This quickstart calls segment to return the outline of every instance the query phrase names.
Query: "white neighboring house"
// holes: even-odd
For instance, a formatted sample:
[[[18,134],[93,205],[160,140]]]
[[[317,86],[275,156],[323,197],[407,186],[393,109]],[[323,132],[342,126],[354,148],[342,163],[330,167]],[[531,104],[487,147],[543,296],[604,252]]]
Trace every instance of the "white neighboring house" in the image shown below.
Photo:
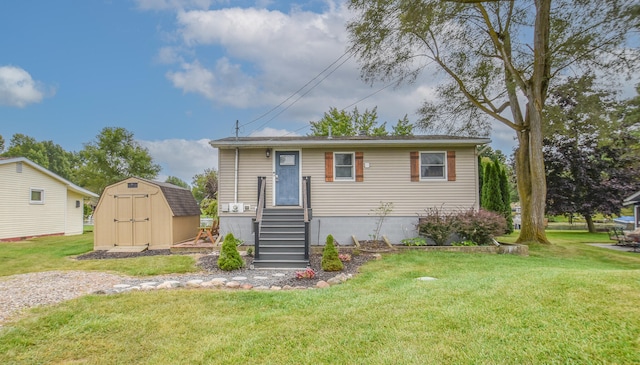
[[[98,195],[74,184],[37,164],[23,157],[0,158],[0,241],[15,241],[39,236],[60,235],[74,235],[83,233],[83,199],[92,197],[96,198]]]

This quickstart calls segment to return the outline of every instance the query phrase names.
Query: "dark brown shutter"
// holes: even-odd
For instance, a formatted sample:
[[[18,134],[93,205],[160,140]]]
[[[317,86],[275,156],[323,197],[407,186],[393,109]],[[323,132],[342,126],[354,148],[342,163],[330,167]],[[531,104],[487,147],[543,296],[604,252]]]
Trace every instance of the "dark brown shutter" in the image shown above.
[[[455,181],[456,179],[456,160],[455,151],[447,151],[447,175],[448,181]]]
[[[333,152],[325,152],[325,181],[328,182],[333,182]]]
[[[411,151],[410,154],[411,177],[411,181],[414,182],[420,181],[420,169],[419,152],[415,151]]]
[[[364,180],[364,167],[363,156],[363,152],[355,152],[355,175],[356,173],[355,180],[357,182],[363,182]]]

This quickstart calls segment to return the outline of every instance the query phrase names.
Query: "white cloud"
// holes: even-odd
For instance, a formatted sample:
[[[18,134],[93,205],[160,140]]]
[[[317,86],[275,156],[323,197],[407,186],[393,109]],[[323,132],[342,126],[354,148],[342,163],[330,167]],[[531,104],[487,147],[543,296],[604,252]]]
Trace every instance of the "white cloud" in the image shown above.
[[[209,99],[213,99],[215,94],[213,89],[213,85],[215,81],[215,76],[211,71],[203,67],[197,61],[191,64],[187,63],[182,63],[182,71],[174,72],[168,72],[166,75],[169,80],[171,80],[174,86],[181,89],[185,92],[192,92],[201,94]]]
[[[304,10],[302,6],[290,5],[292,10],[288,12],[263,8],[257,5],[251,8],[228,7],[215,10],[203,9],[176,12],[176,26],[177,46],[163,52],[166,60],[180,60],[178,68],[168,72],[167,77],[175,87],[204,97],[220,107],[231,107],[242,109],[267,110],[287,100],[282,106],[251,127],[258,128],[259,132],[248,129],[248,133],[260,133],[265,126],[299,131],[311,121],[319,120],[330,107],[352,110],[355,105],[362,111],[378,107],[379,122],[388,122],[389,128],[406,115],[414,123],[417,118],[416,111],[424,101],[435,97],[435,88],[441,79],[434,66],[426,67],[415,83],[385,88],[385,83],[377,83],[373,86],[365,84],[360,77],[360,69],[355,59],[345,56],[349,43],[345,25],[353,16],[344,3],[328,0],[322,13]],[[325,69],[330,70],[319,75]]]
[[[137,140],[143,147],[147,148],[155,163],[161,164],[162,170],[159,179],[164,180],[169,176],[175,176],[190,184],[194,175],[203,172],[205,169],[218,168],[218,150],[210,146],[208,139],[193,140],[177,139],[169,139],[165,140],[149,141]]]
[[[287,136],[291,137],[301,135],[295,132],[292,132],[285,129],[278,129],[267,127],[261,130],[255,131],[254,131],[248,136],[253,137],[276,137]]]
[[[33,80],[30,74],[22,68],[11,66],[0,66],[0,105],[13,106],[23,108],[29,104],[41,102],[44,97],[47,93],[44,86],[40,83]]]
[[[490,135],[491,141],[492,139],[491,146],[494,150],[501,150],[506,156],[510,156],[517,144],[516,134],[514,130],[502,123],[495,121],[492,124],[492,131]]]
[[[184,61],[182,56],[180,55],[180,51],[174,47],[162,47],[158,52],[155,58],[155,61],[161,64],[168,64],[181,63]]]
[[[217,63],[214,70],[210,70],[202,66],[198,60],[192,63],[183,63],[181,71],[169,72],[165,75],[173,84],[176,87],[181,89],[186,93],[197,93],[212,101],[225,105],[240,107],[246,107],[250,105],[252,96],[256,93],[251,78],[243,74],[239,65],[230,63],[227,58],[221,58]]]
[[[136,0],[137,5],[139,9],[146,10],[153,10],[196,9],[206,9],[210,7],[216,1],[208,0]]]

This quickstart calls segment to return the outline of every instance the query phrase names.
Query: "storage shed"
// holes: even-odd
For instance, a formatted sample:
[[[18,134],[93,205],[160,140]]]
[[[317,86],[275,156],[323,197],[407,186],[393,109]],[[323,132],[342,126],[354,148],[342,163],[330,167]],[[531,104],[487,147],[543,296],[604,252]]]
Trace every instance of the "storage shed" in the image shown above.
[[[167,249],[174,244],[192,239],[197,235],[200,221],[200,209],[190,190],[167,183],[154,181],[133,177],[106,187],[99,201],[94,213],[94,250],[107,250],[115,248]]]

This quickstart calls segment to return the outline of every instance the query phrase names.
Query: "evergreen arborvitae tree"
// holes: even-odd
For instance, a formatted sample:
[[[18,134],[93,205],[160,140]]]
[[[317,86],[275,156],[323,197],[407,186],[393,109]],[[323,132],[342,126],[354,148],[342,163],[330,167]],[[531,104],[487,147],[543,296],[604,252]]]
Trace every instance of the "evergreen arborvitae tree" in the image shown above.
[[[237,249],[237,240],[231,232],[225,236],[218,261],[218,267],[222,270],[226,271],[230,271],[238,269],[244,266],[244,262],[239,253]]]
[[[481,201],[481,205],[483,209],[503,214],[504,208],[502,193],[500,189],[500,185],[498,167],[494,162],[486,162],[484,170],[484,177]]]
[[[484,167],[482,163],[482,157],[478,155],[477,162],[478,166],[479,184],[479,190],[478,192],[482,200],[482,194],[484,179]],[[480,202],[480,206],[482,207],[482,202]]]
[[[502,212],[506,220],[507,225],[506,232],[510,234],[514,231],[512,214],[511,213],[511,207],[510,192],[506,169],[504,166],[498,167],[499,173],[499,178],[500,190],[502,194],[503,206],[503,210]],[[499,166],[497,162],[495,166]]]
[[[322,257],[321,266],[324,271],[341,271],[344,267],[342,262],[339,258],[338,252],[334,244],[334,239],[332,235],[328,235],[326,241],[323,251]]]

